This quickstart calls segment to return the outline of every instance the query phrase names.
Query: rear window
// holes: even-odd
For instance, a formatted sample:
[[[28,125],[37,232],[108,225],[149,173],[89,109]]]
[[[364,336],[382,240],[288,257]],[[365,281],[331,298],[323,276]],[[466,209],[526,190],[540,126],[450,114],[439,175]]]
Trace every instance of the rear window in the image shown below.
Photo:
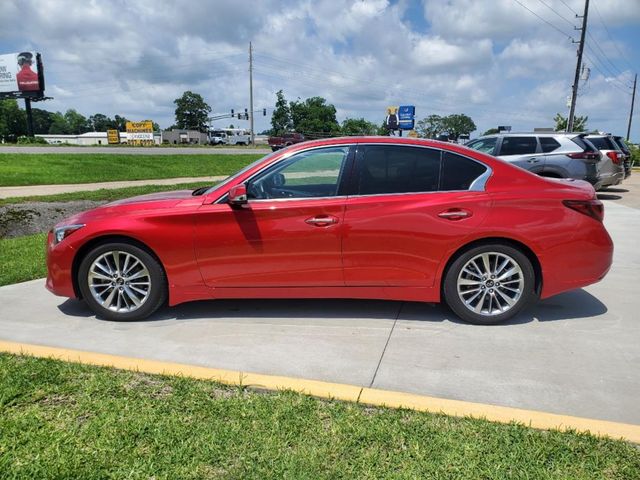
[[[445,191],[468,190],[474,181],[487,170],[486,166],[457,154],[445,151],[443,155],[440,185],[440,190]]]
[[[617,144],[624,153],[628,155],[630,152],[630,151],[623,138],[621,137],[614,137],[614,141],[615,140]]]
[[[541,137],[539,138],[542,150],[544,153],[548,153],[553,151],[559,148],[560,147],[560,143],[558,141],[551,137]]]
[[[572,137],[571,141],[578,145],[582,150],[587,151],[593,152],[597,150],[593,144],[589,141],[584,139],[583,137],[578,136],[573,138]]]
[[[508,137],[503,137],[500,153],[501,156],[516,155],[522,155],[536,153],[537,147],[537,139],[534,137],[524,137],[510,136]]]
[[[610,139],[606,137],[588,137],[587,140],[589,140],[594,146],[600,150],[616,150],[619,148],[616,146],[614,146]]]

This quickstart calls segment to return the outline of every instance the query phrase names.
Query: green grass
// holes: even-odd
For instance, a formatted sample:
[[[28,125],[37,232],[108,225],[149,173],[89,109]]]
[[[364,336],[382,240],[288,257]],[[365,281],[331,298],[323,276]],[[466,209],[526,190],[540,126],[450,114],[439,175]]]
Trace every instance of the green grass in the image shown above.
[[[37,202],[59,202],[79,200],[106,201],[111,201],[151,193],[166,191],[188,189],[194,189],[203,186],[213,185],[213,182],[196,182],[194,183],[188,183],[169,185],[149,185],[111,189],[102,189],[94,191],[87,191],[38,196],[12,197],[4,199],[0,199],[0,206],[14,204],[36,201]]]
[[[0,286],[11,284],[44,277],[46,276],[45,252],[46,246],[46,233],[32,235],[9,239],[0,239]]]
[[[558,479],[640,479],[640,450],[631,444],[582,434],[535,430],[522,426],[408,411],[376,408],[342,402],[321,400],[291,392],[261,393],[244,389],[223,387],[208,381],[157,376],[0,353],[0,477],[7,479],[58,478],[171,479],[232,478],[245,479],[288,478],[331,479],[335,478]]]
[[[257,154],[247,154],[231,155],[223,154],[189,155],[167,155],[71,154],[0,154],[0,186],[9,186],[88,183],[94,182],[189,177],[228,175],[238,170],[261,156]]]

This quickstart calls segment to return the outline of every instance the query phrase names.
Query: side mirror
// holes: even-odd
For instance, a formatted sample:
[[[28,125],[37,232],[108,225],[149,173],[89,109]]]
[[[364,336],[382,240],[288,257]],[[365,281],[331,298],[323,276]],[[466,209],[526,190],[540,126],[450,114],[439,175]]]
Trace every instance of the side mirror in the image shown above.
[[[246,185],[242,184],[238,184],[240,185],[236,185],[229,190],[228,197],[228,203],[231,205],[242,205],[247,203],[247,192]]]

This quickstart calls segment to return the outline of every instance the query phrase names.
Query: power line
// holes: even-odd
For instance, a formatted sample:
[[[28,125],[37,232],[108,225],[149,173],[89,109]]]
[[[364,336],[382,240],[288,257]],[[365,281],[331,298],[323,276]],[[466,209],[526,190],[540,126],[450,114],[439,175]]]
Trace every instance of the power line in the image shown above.
[[[559,0],[565,7],[575,14],[576,18],[577,17],[581,16],[574,10],[563,0]]]
[[[627,56],[618,46],[616,42],[612,37],[608,28],[605,23],[603,18],[599,10],[596,2],[594,0],[594,6],[600,22],[604,28],[615,49],[617,50],[620,55],[630,68],[631,70],[635,69],[629,60]]]
[[[573,27],[575,27],[574,23],[559,13],[543,0],[537,0],[550,10],[557,16],[567,23]]]
[[[539,19],[558,32],[569,39],[573,41],[573,37],[555,25],[548,21],[542,17],[525,5],[518,0],[512,0],[515,2],[535,16]]]

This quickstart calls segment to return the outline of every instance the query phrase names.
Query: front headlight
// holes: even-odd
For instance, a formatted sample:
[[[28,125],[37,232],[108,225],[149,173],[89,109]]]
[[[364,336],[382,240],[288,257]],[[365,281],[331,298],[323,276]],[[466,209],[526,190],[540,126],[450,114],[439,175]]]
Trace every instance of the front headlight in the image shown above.
[[[54,244],[58,244],[65,238],[72,233],[85,226],[85,224],[74,224],[72,225],[66,225],[59,227],[54,228],[53,230]]]

